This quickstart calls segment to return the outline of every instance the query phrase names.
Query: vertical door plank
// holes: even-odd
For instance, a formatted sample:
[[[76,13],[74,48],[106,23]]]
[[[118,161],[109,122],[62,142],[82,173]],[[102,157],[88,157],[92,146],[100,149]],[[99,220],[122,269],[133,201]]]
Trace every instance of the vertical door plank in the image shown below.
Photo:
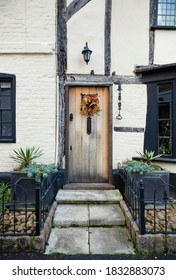
[[[72,146],[72,150],[69,150],[69,168],[68,172],[69,176],[69,181],[76,182],[107,182],[109,177],[109,87],[83,87],[71,87],[69,94],[69,113],[73,113],[73,121],[69,123],[69,146]],[[81,93],[86,94],[97,94],[100,102],[101,113],[100,111],[98,115],[91,116],[92,131],[90,135],[87,134],[87,116],[81,116],[80,111]]]
[[[69,92],[69,116],[72,112],[73,116],[73,121],[69,121],[69,152],[68,175],[71,181],[74,180],[75,174],[75,169],[71,167],[73,167],[75,163],[75,157],[74,153],[75,149],[76,129],[76,120],[75,118],[76,114],[76,110],[75,93],[75,89],[76,88],[72,87]]]

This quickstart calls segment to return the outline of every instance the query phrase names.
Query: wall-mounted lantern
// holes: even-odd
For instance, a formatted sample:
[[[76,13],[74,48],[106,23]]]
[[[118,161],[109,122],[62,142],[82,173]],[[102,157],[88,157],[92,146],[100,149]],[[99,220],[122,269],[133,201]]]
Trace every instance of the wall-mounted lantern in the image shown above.
[[[88,44],[87,41],[83,51],[82,52],[84,59],[84,60],[86,63],[87,65],[90,60],[90,57],[92,53],[92,51],[88,48]]]

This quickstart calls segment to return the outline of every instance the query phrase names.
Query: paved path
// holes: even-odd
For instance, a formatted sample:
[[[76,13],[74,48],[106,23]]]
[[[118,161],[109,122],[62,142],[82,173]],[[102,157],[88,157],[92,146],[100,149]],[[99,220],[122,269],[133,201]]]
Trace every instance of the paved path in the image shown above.
[[[46,254],[59,253],[71,255],[80,254],[134,254],[134,247],[125,224],[125,220],[119,205],[119,202],[122,198],[118,190],[61,190],[60,189],[56,197],[58,204],[53,221],[53,228],[50,235],[46,249]]]

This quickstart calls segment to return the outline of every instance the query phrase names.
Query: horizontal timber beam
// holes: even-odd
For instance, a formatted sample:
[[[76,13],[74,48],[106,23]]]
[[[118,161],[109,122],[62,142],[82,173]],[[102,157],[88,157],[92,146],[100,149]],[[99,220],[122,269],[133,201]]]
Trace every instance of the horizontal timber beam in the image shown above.
[[[142,84],[142,81],[140,77],[136,76],[115,75],[111,76],[97,75],[90,75],[72,74],[68,74],[66,83],[69,84],[76,85],[84,83],[91,84],[103,84],[107,83],[118,84],[119,82],[122,84]]]

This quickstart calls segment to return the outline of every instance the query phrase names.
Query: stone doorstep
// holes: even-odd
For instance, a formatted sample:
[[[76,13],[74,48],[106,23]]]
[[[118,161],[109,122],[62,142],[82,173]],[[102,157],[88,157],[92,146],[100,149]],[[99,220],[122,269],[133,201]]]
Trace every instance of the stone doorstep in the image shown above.
[[[119,201],[123,199],[121,194],[120,194],[119,190],[115,189],[117,190],[61,190],[63,189],[59,190],[56,196],[56,200],[58,204],[71,204],[88,203],[86,204],[95,203],[119,203]]]
[[[107,183],[70,183],[63,186],[64,191],[65,190],[114,190],[115,188],[115,186],[111,184]]]
[[[89,227],[91,228],[86,227],[80,228],[82,227],[71,227],[69,228],[59,228],[61,229],[56,228],[52,229],[50,237],[48,241],[48,244],[46,248],[45,254],[60,253],[73,255],[76,254],[134,254],[134,250],[133,243],[131,242],[129,234],[127,229],[123,227],[106,228],[98,227],[99,228],[93,227]]]
[[[125,226],[125,219],[123,214],[118,204],[97,204],[99,205],[91,204],[78,204],[80,205],[74,204],[65,204],[61,205],[58,205],[57,209],[56,210],[53,222],[54,226],[59,227],[79,226],[83,227],[90,226]]]

